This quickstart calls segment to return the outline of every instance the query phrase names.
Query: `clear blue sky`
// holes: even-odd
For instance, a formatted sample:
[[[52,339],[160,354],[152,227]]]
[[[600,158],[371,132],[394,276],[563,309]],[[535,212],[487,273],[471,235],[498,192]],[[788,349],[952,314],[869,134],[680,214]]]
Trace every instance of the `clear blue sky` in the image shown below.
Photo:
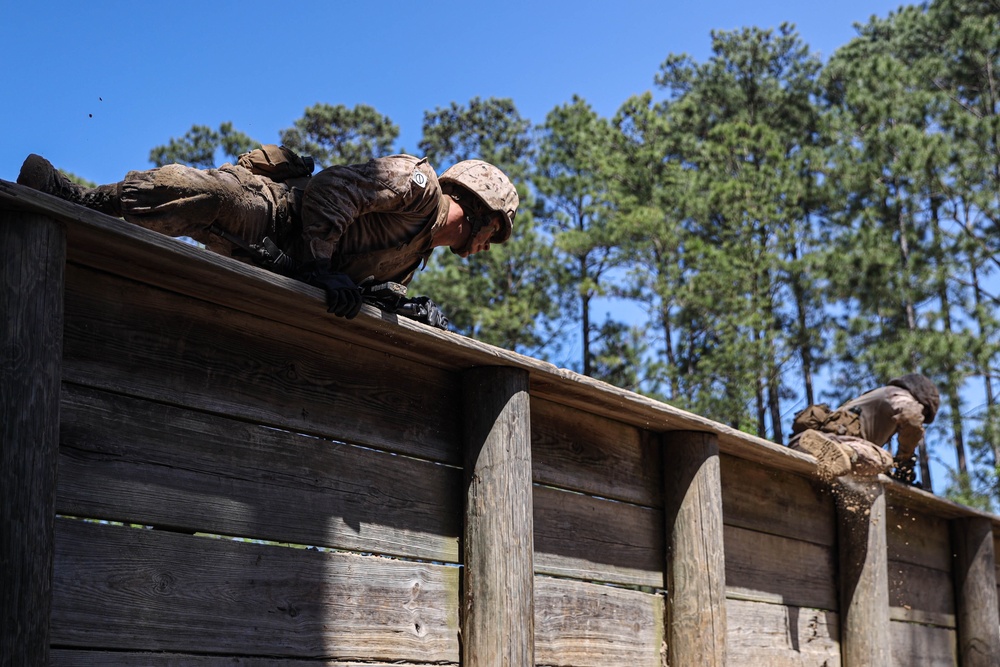
[[[703,0],[699,2],[565,2],[354,1],[300,2],[294,3],[216,0],[155,2],[0,0],[0,127],[0,178],[13,181],[26,154],[39,152],[59,167],[96,182],[117,181],[129,170],[148,167],[149,150],[185,133],[194,123],[216,127],[225,120],[260,141],[272,142],[314,103],[370,104],[401,127],[400,148],[416,152],[424,112],[479,97],[511,97],[523,116],[540,123],[548,111],[578,94],[603,115],[612,115],[629,96],[652,89],[654,75],[668,54],[685,52],[702,61],[709,55],[710,30],[747,26],[774,27],[785,21],[795,23],[805,43],[824,59],[856,34],[853,24],[886,15],[900,4],[892,0],[842,0],[838,2],[804,2],[800,0]]]

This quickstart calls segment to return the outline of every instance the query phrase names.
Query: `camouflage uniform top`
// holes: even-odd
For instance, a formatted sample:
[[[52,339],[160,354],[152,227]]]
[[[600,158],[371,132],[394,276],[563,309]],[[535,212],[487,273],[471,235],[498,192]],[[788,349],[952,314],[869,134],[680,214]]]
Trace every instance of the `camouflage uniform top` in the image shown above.
[[[331,259],[331,270],[345,272],[358,282],[372,275],[378,281],[391,280],[405,284],[432,252],[432,235],[446,222],[451,200],[442,194],[436,174],[426,160],[407,155],[394,155],[359,164],[331,166],[308,179],[302,196],[301,211],[301,237],[290,243],[292,255],[301,261]]]
[[[894,386],[885,386],[865,393],[841,406],[840,410],[849,410],[860,407],[860,419],[863,438],[877,446],[885,445],[898,431],[899,452],[912,453],[924,435],[923,420],[923,407],[907,390]]]

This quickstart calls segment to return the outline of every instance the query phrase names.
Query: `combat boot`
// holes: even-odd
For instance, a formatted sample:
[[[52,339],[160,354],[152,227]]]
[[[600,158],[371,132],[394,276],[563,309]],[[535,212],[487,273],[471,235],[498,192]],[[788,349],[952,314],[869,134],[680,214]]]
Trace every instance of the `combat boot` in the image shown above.
[[[17,183],[80,205],[117,217],[121,217],[120,183],[89,188],[75,183],[58,171],[50,162],[38,155],[32,153],[24,162],[17,179]]]
[[[799,437],[796,448],[813,456],[817,459],[819,475],[826,479],[832,479],[849,473],[852,467],[851,458],[838,441],[817,430],[807,429]]]

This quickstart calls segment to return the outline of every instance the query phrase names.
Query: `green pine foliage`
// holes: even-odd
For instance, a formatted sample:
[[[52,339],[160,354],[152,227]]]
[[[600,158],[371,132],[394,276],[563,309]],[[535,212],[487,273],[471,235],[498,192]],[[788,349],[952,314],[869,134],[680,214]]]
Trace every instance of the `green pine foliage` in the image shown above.
[[[293,126],[281,132],[281,143],[297,153],[313,157],[317,166],[321,168],[337,164],[350,164],[363,162],[375,157],[386,156],[394,153],[393,146],[399,135],[399,128],[387,117],[368,105],[360,104],[351,109],[345,106],[319,103],[305,110],[303,117],[295,121]]]
[[[222,122],[217,131],[208,126],[194,125],[182,138],[173,138],[165,145],[156,147],[151,150],[149,160],[157,167],[175,163],[202,168],[212,168],[226,161],[234,162],[239,155],[257,147],[258,143],[242,132],[235,130],[231,122]]]

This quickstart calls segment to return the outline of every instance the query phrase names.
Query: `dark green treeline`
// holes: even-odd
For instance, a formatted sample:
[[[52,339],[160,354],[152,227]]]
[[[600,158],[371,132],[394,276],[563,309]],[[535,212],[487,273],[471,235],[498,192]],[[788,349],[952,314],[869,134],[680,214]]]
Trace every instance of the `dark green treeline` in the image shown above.
[[[512,99],[478,99],[426,112],[418,150],[440,168],[473,156],[496,163],[517,183],[523,204],[510,242],[467,260],[439,252],[410,288],[442,303],[456,329],[484,341],[539,357],[779,442],[786,442],[791,415],[808,402],[836,403],[905,372],[919,371],[935,379],[942,391],[942,409],[923,451],[923,483],[966,503],[995,508],[1000,499],[996,462],[1000,456],[998,303],[1000,296],[1000,6],[996,0],[942,0],[904,8],[861,27],[857,36],[823,64],[788,24],[772,30],[753,28],[711,34],[712,55],[702,63],[684,55],[668,55],[653,77],[654,89],[624,101],[612,118],[602,117],[580,96],[554,108],[539,125],[522,118]],[[316,104],[279,137],[280,141],[328,166],[396,152],[399,128],[372,107]],[[227,123],[216,130],[201,125],[151,152],[151,161],[212,166],[219,152],[230,158],[257,143]],[[950,479],[929,479],[928,456],[956,462]]]

